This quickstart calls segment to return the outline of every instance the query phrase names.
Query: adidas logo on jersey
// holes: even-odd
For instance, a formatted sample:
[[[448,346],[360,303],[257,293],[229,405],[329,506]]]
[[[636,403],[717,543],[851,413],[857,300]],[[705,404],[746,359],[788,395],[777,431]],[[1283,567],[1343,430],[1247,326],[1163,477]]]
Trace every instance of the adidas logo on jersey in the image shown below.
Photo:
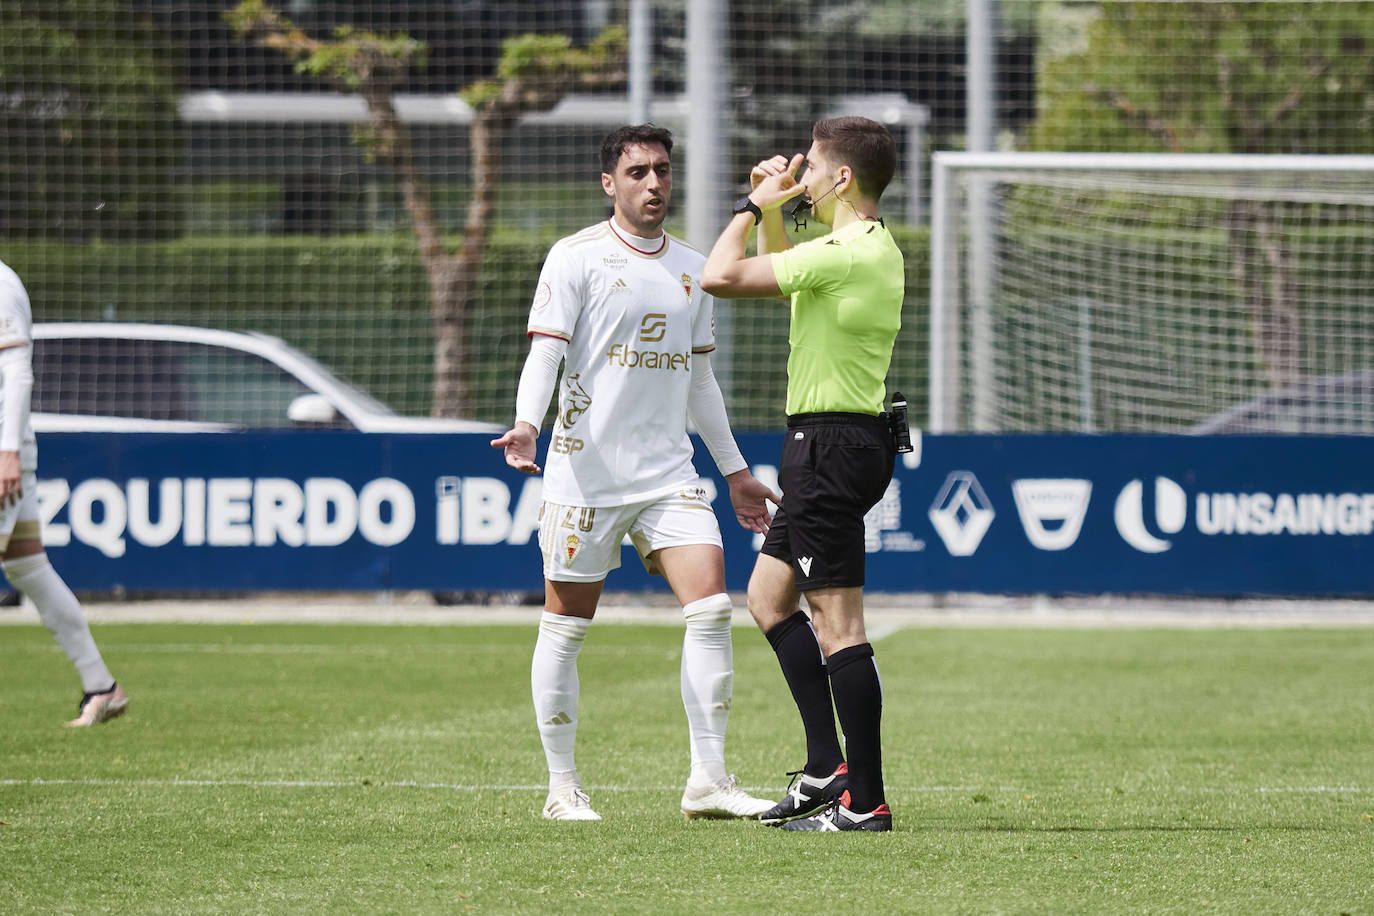
[[[612,285],[610,289],[610,294],[619,294],[632,292],[629,286],[622,278],[618,278]]]

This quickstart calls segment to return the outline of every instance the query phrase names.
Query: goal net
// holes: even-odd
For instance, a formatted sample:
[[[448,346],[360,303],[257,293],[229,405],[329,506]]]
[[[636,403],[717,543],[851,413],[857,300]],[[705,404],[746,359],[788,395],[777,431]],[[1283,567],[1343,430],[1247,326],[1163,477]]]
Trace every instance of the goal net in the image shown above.
[[[1056,153],[936,153],[932,165],[930,424],[931,431],[1014,431],[1374,434],[1374,156],[1282,156]]]

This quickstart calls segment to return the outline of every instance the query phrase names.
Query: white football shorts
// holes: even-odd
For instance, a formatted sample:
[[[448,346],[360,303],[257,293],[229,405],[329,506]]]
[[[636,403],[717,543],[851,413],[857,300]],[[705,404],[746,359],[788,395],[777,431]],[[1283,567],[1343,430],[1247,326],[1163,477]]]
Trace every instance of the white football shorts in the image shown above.
[[[627,535],[648,571],[656,576],[662,573],[652,558],[656,551],[669,547],[704,544],[722,547],[719,524],[705,489],[698,482],[672,494],[649,501],[614,507],[588,507],[564,506],[546,502],[540,507],[539,540],[543,556],[545,577],[552,581],[593,582],[603,580],[610,571],[619,567],[622,543]]]
[[[41,531],[36,473],[32,471],[23,471],[21,477],[21,486],[23,495],[17,504],[10,504],[0,507],[0,554],[7,550],[10,539],[27,540],[39,540]]]

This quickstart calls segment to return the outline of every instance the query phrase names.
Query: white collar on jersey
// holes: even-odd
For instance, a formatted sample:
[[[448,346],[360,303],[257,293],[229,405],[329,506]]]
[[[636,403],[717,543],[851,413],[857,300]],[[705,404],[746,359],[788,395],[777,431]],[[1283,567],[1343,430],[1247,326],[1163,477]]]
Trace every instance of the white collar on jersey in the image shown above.
[[[647,256],[652,256],[662,253],[668,244],[668,237],[666,231],[658,239],[643,239],[628,233],[616,225],[613,217],[607,220],[612,233],[624,244],[640,254]]]

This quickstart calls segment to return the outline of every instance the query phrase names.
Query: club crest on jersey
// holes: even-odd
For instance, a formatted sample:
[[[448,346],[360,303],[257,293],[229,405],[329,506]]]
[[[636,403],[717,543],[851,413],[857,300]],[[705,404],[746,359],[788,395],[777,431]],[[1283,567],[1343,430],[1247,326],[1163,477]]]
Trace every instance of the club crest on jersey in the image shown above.
[[[693,284],[693,279],[689,274],[683,273],[681,276],[681,281],[687,298],[690,299],[692,294]]]
[[[583,541],[576,535],[568,535],[565,540],[564,551],[566,565],[571,566],[583,547]]]

